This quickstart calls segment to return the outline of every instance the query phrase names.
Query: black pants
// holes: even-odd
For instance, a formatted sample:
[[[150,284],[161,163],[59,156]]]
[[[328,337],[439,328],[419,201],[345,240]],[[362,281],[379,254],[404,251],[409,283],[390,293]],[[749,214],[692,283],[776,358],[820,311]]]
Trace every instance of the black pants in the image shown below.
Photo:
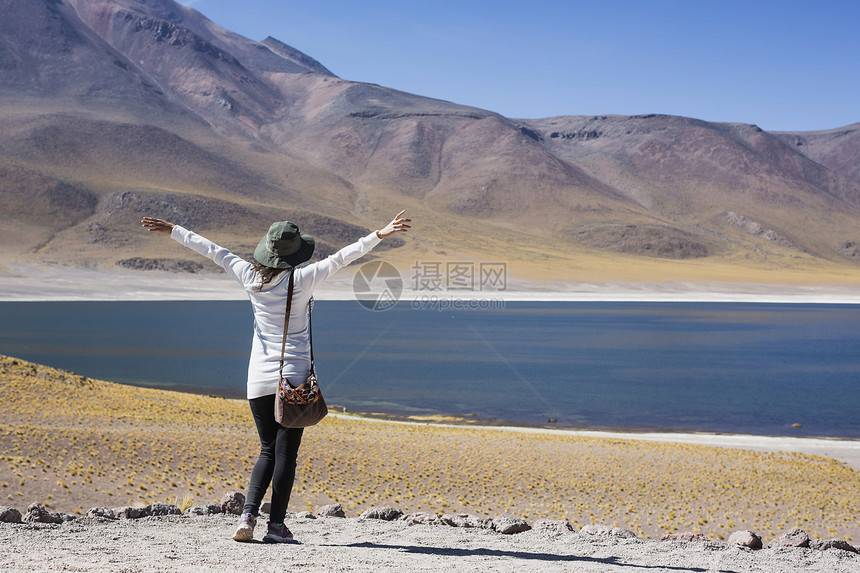
[[[243,512],[258,516],[260,505],[270,483],[272,484],[272,494],[270,523],[283,523],[295,477],[296,461],[304,428],[285,428],[276,422],[274,416],[275,394],[248,400],[256,424],[261,444],[260,454],[252,472],[245,504]]]

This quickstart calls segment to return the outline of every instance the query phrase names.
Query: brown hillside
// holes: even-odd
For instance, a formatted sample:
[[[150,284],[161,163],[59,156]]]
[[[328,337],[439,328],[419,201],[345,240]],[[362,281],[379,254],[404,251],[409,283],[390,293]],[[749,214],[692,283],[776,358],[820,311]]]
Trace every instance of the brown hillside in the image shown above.
[[[784,142],[812,160],[855,182],[860,182],[860,123],[842,128],[822,131],[795,133],[778,133],[774,134]]]
[[[406,250],[394,248],[384,256],[399,260],[433,257],[506,261],[513,275],[541,279],[586,280],[657,280],[856,281],[860,276],[856,244],[860,244],[860,188],[856,168],[860,144],[856,128],[808,134],[770,134],[750,125],[718,124],[671,116],[583,117],[513,120],[489,111],[337,78],[320,63],[272,37],[256,43],[215,25],[196,11],[169,0],[0,0],[0,185],[2,262],[58,263],[103,268],[192,268],[195,257],[168,243],[142,240],[135,226],[142,213],[165,217],[199,230],[239,252],[249,252],[271,220],[290,217],[318,235],[321,255],[375,226],[404,206],[419,221]]]

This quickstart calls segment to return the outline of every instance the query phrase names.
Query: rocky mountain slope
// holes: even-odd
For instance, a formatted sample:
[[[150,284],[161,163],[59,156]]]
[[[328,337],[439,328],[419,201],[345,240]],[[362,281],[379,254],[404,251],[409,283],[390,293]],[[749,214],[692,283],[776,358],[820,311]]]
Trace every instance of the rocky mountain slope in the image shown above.
[[[860,270],[855,244],[860,240],[860,124],[833,131],[797,134],[769,133],[751,125],[719,124],[672,116],[561,117],[519,121],[488,111],[338,78],[320,63],[272,37],[257,42],[232,33],[172,0],[0,0],[0,201],[1,262],[55,263],[94,267],[188,268],[189,254],[166,242],[148,241],[134,228],[141,213],[169,218],[198,230],[241,253],[249,253],[270,221],[289,217],[318,235],[322,256],[404,207],[422,221],[408,250],[396,240],[385,257],[482,259],[507,262],[514,275],[570,280],[578,277],[735,278],[754,268],[764,273],[797,272],[846,280]]]

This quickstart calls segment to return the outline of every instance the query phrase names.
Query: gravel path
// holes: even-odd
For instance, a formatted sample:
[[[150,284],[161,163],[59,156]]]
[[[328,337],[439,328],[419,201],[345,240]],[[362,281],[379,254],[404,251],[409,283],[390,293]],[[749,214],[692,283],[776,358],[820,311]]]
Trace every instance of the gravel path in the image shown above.
[[[62,571],[131,573],[142,572],[299,571],[421,571],[568,572],[658,572],[791,573],[855,573],[860,570],[860,555],[836,549],[825,551],[796,548],[752,550],[715,542],[657,542],[535,530],[508,536],[488,530],[459,528],[439,525],[409,525],[404,522],[342,518],[305,519],[290,517],[287,523],[300,543],[295,545],[241,544],[230,540],[237,519],[232,515],[164,517],[109,521],[84,518],[58,525],[0,523],[0,572]],[[255,537],[260,540],[266,524],[261,521]]]

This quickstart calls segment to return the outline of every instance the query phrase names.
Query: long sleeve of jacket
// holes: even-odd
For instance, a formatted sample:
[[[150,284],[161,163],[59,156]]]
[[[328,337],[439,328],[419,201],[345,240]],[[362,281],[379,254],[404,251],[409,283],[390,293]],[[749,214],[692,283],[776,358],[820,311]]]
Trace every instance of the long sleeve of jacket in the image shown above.
[[[191,231],[177,225],[170,234],[173,239],[216,263],[242,285],[251,302],[254,318],[253,332],[247,382],[248,399],[272,394],[277,391],[285,308],[289,271],[284,272],[260,290],[258,276],[250,263],[226,249]],[[314,290],[339,270],[367,253],[382,240],[373,232],[320,261],[293,269],[295,274],[293,300],[284,354],[283,374],[293,380],[304,380],[310,368],[310,342],[308,324],[309,303]]]

